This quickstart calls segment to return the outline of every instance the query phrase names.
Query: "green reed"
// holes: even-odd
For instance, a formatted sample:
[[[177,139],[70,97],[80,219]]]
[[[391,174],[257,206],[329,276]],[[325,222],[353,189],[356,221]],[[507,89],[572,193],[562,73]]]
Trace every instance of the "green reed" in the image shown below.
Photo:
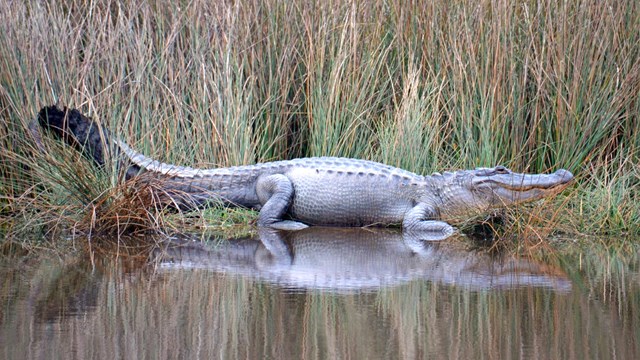
[[[577,175],[577,184],[555,202],[565,210],[553,218],[566,231],[585,233],[638,233],[640,140],[640,101],[640,13],[637,2],[630,0],[615,2],[472,2],[334,1],[282,2],[267,0],[229,4],[196,0],[179,4],[160,0],[147,2],[82,1],[8,2],[0,3],[0,136],[0,215],[5,224],[33,210],[42,215],[31,221],[39,223],[55,222],[58,206],[73,207],[71,222],[85,219],[92,203],[132,204],[102,199],[124,193],[112,166],[99,173],[70,153],[55,159],[36,150],[26,128],[40,107],[53,103],[80,108],[145,154],[167,161],[193,166],[225,166],[296,157],[330,155],[373,159],[422,173],[505,163],[516,171],[539,172],[567,168]],[[160,224],[164,214],[159,208],[148,225]],[[117,207],[104,213],[119,214]]]

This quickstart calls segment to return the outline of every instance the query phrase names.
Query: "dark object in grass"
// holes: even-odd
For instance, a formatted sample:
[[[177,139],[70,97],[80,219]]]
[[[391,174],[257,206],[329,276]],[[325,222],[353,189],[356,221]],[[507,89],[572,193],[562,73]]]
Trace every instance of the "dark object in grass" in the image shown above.
[[[103,145],[103,137],[109,137],[108,130],[102,128],[90,119],[81,114],[77,109],[68,109],[65,107],[61,110],[54,106],[49,106],[41,109],[38,115],[38,123],[44,128],[49,130],[68,144],[79,150],[82,154],[91,159],[99,166],[104,166],[105,162],[105,153]]]
[[[39,111],[37,121],[41,127],[50,131],[56,136],[75,148],[99,167],[104,167],[106,160],[109,156],[107,152],[111,153],[110,158],[118,161],[119,169],[126,169],[126,178],[128,179],[136,175],[140,172],[140,167],[128,161],[126,157],[121,155],[121,151],[119,147],[112,142],[112,136],[109,130],[95,123],[92,119],[85,116],[76,109],[68,109],[66,106],[61,109],[54,105],[43,108]],[[30,130],[42,152],[44,148],[41,141],[41,136],[34,121],[30,125]],[[109,146],[105,148],[105,144],[109,144]]]

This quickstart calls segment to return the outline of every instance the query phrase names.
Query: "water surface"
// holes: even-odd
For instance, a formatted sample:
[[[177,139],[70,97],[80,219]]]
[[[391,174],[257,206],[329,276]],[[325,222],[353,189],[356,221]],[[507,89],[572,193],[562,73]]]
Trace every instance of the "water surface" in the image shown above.
[[[0,357],[9,359],[216,358],[287,358],[296,359],[339,358],[534,358],[539,359],[640,358],[640,277],[637,250],[589,251],[548,262],[510,256],[489,256],[486,251],[471,251],[455,240],[425,246],[398,232],[386,230],[372,231],[315,228],[299,233],[260,233],[260,239],[240,239],[209,246],[187,241],[155,253],[152,265],[132,268],[114,260],[98,260],[94,266],[85,261],[62,261],[56,258],[31,260],[5,259],[1,264]]]

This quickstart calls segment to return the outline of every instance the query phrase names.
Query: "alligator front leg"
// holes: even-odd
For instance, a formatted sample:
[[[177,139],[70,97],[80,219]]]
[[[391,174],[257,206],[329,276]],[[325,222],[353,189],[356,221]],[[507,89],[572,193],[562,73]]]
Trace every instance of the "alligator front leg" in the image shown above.
[[[411,233],[411,235],[422,240],[429,241],[436,241],[443,240],[454,234],[455,230],[451,225],[443,221],[435,220],[437,213],[435,209],[432,206],[425,203],[420,203],[405,214],[403,222],[403,230]]]
[[[256,189],[258,197],[262,205],[259,216],[258,222],[258,226],[266,226],[274,229],[287,230],[300,230],[309,227],[303,223],[289,220],[283,220],[291,204],[294,194],[293,186],[290,180],[285,176],[281,174],[275,174],[259,179],[256,185]]]

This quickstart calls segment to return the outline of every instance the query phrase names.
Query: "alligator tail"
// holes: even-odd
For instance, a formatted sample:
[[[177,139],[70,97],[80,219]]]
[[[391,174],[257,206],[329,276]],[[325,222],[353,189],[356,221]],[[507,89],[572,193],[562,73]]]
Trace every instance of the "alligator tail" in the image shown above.
[[[105,129],[100,127],[89,118],[85,116],[75,109],[69,109],[65,107],[61,110],[54,105],[42,108],[38,114],[38,122],[42,128],[49,130],[55,136],[63,140],[68,144],[75,148],[88,158],[94,161],[97,166],[104,166],[105,162],[105,151],[103,143],[103,138],[105,143],[109,143],[110,133]]]
[[[39,112],[37,119],[38,124],[56,137],[61,139],[67,144],[72,146],[86,157],[94,162],[98,167],[104,167],[107,156],[111,155],[114,159],[118,159],[118,165],[119,169],[126,168],[126,178],[129,178],[139,173],[140,167],[119,155],[121,151],[117,145],[116,140],[106,128],[97,124],[90,118],[82,114],[76,109],[70,109],[66,107],[59,109],[56,105],[43,107]],[[40,148],[43,149],[40,139],[40,134],[36,132],[34,126],[30,126],[32,132]],[[109,148],[105,149],[107,143]]]
[[[118,161],[118,169],[126,168],[126,179],[137,175],[141,169],[170,177],[191,178],[203,176],[204,171],[197,169],[159,162],[134,150],[128,145],[111,134],[109,130],[99,125],[76,109],[69,109],[65,107],[62,110],[53,105],[40,109],[37,121],[41,127],[47,129],[56,136],[75,148],[100,167],[104,166],[106,157],[110,155]],[[30,128],[40,149],[44,151],[41,141],[39,132],[33,130],[37,128],[37,124],[31,123]],[[105,152],[105,145],[109,147]]]

